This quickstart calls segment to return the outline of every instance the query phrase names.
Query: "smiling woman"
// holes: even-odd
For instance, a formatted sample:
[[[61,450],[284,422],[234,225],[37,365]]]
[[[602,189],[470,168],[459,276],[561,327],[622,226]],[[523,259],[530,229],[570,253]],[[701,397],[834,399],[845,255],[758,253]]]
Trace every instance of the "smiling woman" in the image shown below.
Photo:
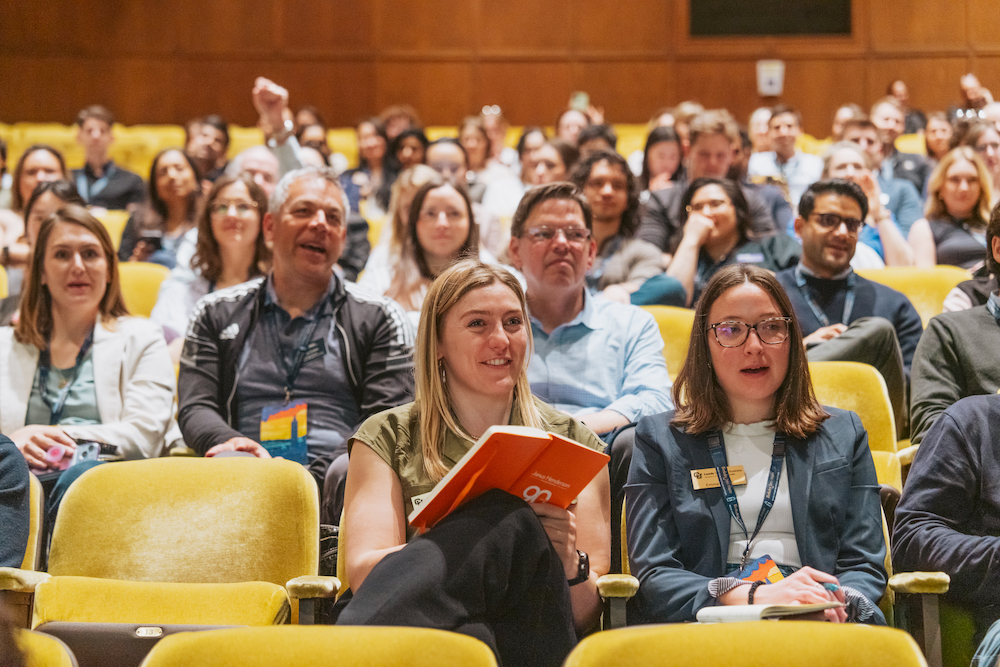
[[[505,665],[559,665],[575,642],[576,631],[592,628],[601,609],[595,577],[607,572],[609,560],[609,481],[606,467],[593,479],[569,511],[545,504],[531,504],[496,489],[458,508],[427,532],[417,537],[404,521],[414,497],[430,490],[490,426],[507,424],[540,427],[600,450],[604,446],[584,425],[532,397],[525,372],[531,341],[524,295],[517,280],[504,269],[468,259],[448,268],[432,283],[423,305],[416,347],[417,401],[370,417],[352,438],[345,507],[346,524],[366,527],[352,534],[346,546],[346,561],[352,592],[338,624],[411,625],[419,617],[419,625],[468,633],[489,643]]]
[[[673,388],[676,411],[645,418],[638,423],[626,494],[629,556],[641,586],[629,609],[629,622],[692,622],[700,608],[712,605],[846,603],[823,613],[825,620],[885,623],[876,605],[887,584],[877,482],[864,428],[854,413],[819,406],[814,396],[800,330],[785,292],[771,273],[753,266],[739,265],[722,268],[708,284],[696,310],[688,356]],[[747,580],[759,562],[768,571],[775,565],[782,578],[765,586]],[[722,484],[706,485],[695,480],[697,471],[714,473]]]

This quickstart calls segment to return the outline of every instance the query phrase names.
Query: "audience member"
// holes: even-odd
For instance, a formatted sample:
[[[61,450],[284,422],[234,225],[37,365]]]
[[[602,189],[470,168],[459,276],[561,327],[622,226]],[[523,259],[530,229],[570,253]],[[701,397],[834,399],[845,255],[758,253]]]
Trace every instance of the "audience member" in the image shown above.
[[[1000,133],[992,123],[976,122],[971,126],[966,134],[962,137],[961,145],[972,147],[983,161],[990,178],[992,196],[990,200],[990,206],[995,205],[1000,197]]]
[[[391,186],[396,174],[389,169],[387,158],[389,138],[382,121],[376,118],[368,118],[357,125],[356,130],[359,155],[359,166],[343,173],[340,177],[342,187],[350,202],[350,209],[360,213],[363,218],[382,216],[388,207]],[[364,209],[361,202],[365,202]]]
[[[973,73],[968,73],[960,77],[960,90],[962,99],[959,107],[953,110],[952,115],[958,118],[980,118],[980,112],[988,105],[994,102],[991,92],[981,84],[978,78]]]
[[[597,250],[593,265],[587,272],[587,286],[607,299],[627,304],[646,305],[650,304],[683,305],[684,295],[679,283],[663,276],[660,266],[661,253],[658,248],[647,242],[634,238],[638,222],[638,190],[633,176],[624,158],[615,152],[599,150],[582,159],[575,169],[571,179],[587,199],[592,211],[592,233]]]
[[[682,149],[679,136],[673,127],[656,127],[648,135],[643,153],[642,167],[638,186],[648,200],[648,192],[673,187],[676,183],[684,178],[684,171],[681,163]]]
[[[75,121],[78,126],[77,142],[84,148],[85,160],[84,168],[73,170],[73,178],[79,192],[89,205],[109,209],[135,209],[145,200],[145,186],[140,176],[117,165],[108,156],[109,148],[114,140],[112,129],[114,118],[109,109],[95,104],[80,111]]]
[[[585,127],[591,124],[592,120],[585,112],[575,109],[568,109],[561,114],[557,120],[556,127],[556,137],[574,146],[578,146],[578,140],[581,130]]]
[[[760,107],[752,113],[748,121],[748,133],[750,137],[752,146],[752,153],[765,152],[772,150],[769,133],[769,121],[771,117],[771,107]]]
[[[188,154],[176,148],[168,148],[157,154],[152,163],[149,180],[149,191],[147,203],[132,214],[124,228],[118,252],[119,261],[147,261],[161,264],[172,269],[189,270],[196,245],[198,232],[196,222],[201,206],[202,185],[194,162]]]
[[[877,605],[887,582],[878,483],[864,428],[855,413],[819,406],[813,393],[805,352],[795,314],[781,286],[768,272],[749,265],[730,266],[715,275],[698,304],[688,357],[673,389],[676,411],[644,418],[638,425],[626,492],[629,559],[641,586],[629,603],[629,623],[692,622],[700,608],[713,605],[752,604],[804,604],[837,600],[847,606],[824,611],[825,620],[886,623]],[[785,578],[773,583],[746,581],[744,571],[765,558],[776,564]],[[715,471],[726,490],[696,483],[693,472]],[[724,466],[741,465],[747,482],[734,490]]]
[[[802,255],[797,266],[777,273],[777,279],[786,290],[800,326],[809,361],[856,361],[874,366],[885,379],[895,418],[898,438],[906,437],[908,419],[907,386],[914,353],[922,332],[921,318],[904,294],[853,273],[851,262],[864,220],[870,217],[871,198],[856,183],[840,179],[818,182],[809,187],[800,202],[794,229],[802,242]]]
[[[867,216],[859,233],[859,242],[875,250],[886,266],[909,266],[913,264],[913,251],[905,236],[914,222],[922,217],[920,197],[910,182],[899,179],[892,180],[885,204],[870,156],[858,145],[850,142],[837,142],[824,155],[823,179],[834,178],[848,180],[858,185],[868,200]]]
[[[510,250],[512,264],[524,273],[534,347],[528,370],[532,393],[578,419],[598,433],[609,434],[645,416],[670,408],[670,380],[662,354],[663,342],[653,317],[640,309],[593,296],[586,289],[586,277],[598,250],[592,236],[593,218],[588,200],[572,184],[562,182],[537,187],[526,194],[513,220]],[[612,527],[620,526],[622,492],[631,451],[632,430],[626,430],[613,438],[606,436],[611,444],[613,488]],[[620,545],[620,530],[612,529],[612,545]],[[618,565],[620,549],[612,548],[612,562]]]
[[[322,160],[322,166],[330,166],[331,151],[327,139],[327,132],[324,126],[317,124],[307,124],[299,127],[295,134],[296,140],[302,149],[312,149],[318,152]]]
[[[895,97],[889,96],[878,101],[871,107],[870,120],[877,127],[882,148],[882,161],[879,174],[884,190],[889,182],[896,178],[910,180],[919,192],[923,193],[932,168],[922,155],[898,152],[894,142],[904,132],[904,111]]]
[[[0,210],[10,209],[13,179],[7,168],[8,148],[7,142],[0,136]]]
[[[409,234],[409,215],[415,193],[424,184],[441,177],[435,170],[425,164],[418,164],[401,172],[392,187],[387,223],[382,226],[380,237],[371,252],[365,266],[365,274],[358,279],[359,284],[363,284],[370,269],[377,272],[392,266],[393,261],[392,257],[398,257]]]
[[[404,130],[410,128],[422,128],[423,125],[415,109],[410,104],[395,104],[384,109],[379,115],[379,119],[386,132],[386,136],[389,141],[393,140]]]
[[[530,163],[530,185],[543,185],[566,180],[579,158],[579,152],[575,145],[569,143],[559,138],[555,138],[547,141],[539,147],[531,151],[529,159]]]
[[[685,212],[681,238],[667,271],[667,276],[678,280],[685,289],[687,306],[694,304],[711,277],[723,267],[734,263],[755,264],[774,272],[795,266],[802,251],[795,240],[783,233],[760,236],[753,231],[747,200],[742,189],[732,181],[704,177],[695,179],[682,195],[680,204]],[[698,150],[696,142],[693,152]]]
[[[459,141],[466,153],[468,161],[468,168],[465,178],[470,196],[478,203],[482,202],[487,187],[493,182],[500,180],[515,180],[515,176],[505,166],[491,158],[492,150],[492,144],[481,117],[475,116],[466,118],[459,126]]]
[[[509,125],[498,104],[489,106],[484,106],[480,117],[490,140],[491,150],[490,159],[512,170],[512,173],[516,173],[516,167],[519,158],[516,149],[506,146]]]
[[[602,607],[595,579],[608,571],[608,474],[602,468],[567,511],[546,503],[529,503],[497,489],[459,507],[418,538],[405,521],[416,496],[430,490],[490,426],[511,424],[546,429],[601,451],[602,443],[580,422],[532,397],[525,369],[531,346],[524,295],[515,278],[504,270],[469,260],[455,265],[434,282],[423,305],[416,351],[417,400],[372,417],[351,438],[351,459],[345,515],[350,532],[345,555],[352,596],[337,621],[344,625],[416,625],[466,633],[486,642],[504,665],[560,666],[580,635],[596,627]]]
[[[338,278],[331,270],[341,252],[346,234],[346,209],[340,181],[332,170],[308,168],[286,174],[278,184],[263,222],[264,239],[272,249],[273,268],[267,277],[206,295],[195,308],[183,348],[179,378],[180,422],[187,444],[200,453],[212,456],[225,451],[246,451],[264,459],[276,453],[306,465],[324,489],[323,522],[338,523],[347,461],[347,438],[368,415],[408,401],[412,396],[411,353],[412,331],[402,311],[390,301],[371,296]],[[293,416],[305,427],[296,438],[287,420]]]
[[[983,162],[971,147],[962,146],[950,151],[935,168],[928,184],[928,197],[924,218],[913,224],[908,239],[915,252],[915,262],[918,267],[929,267],[939,264],[957,265],[967,269],[975,269],[982,265],[986,254],[986,225],[990,218],[991,180]]]
[[[951,142],[954,132],[954,128],[944,112],[933,112],[928,115],[925,133],[925,143],[929,162],[933,168],[952,147]]]
[[[695,116],[690,122],[690,149],[686,166],[686,181],[678,181],[676,186],[666,190],[652,191],[644,210],[637,237],[652,243],[667,255],[672,255],[680,243],[683,232],[684,214],[681,200],[689,183],[700,178],[725,179],[733,160],[733,144],[739,141],[738,127],[728,112],[721,110],[710,110]],[[766,203],[754,192],[745,189],[744,194],[751,212],[751,227],[754,233],[762,235],[776,232],[776,225]],[[665,257],[665,263],[669,263],[669,258]]]
[[[847,140],[844,134],[845,125],[848,121],[855,120],[867,120],[867,116],[860,106],[854,103],[846,103],[839,106],[834,115],[831,130],[832,141],[837,142]]]
[[[601,150],[616,152],[617,147],[618,137],[612,126],[604,124],[592,124],[582,129],[578,137],[578,146],[580,153],[580,160],[585,159],[590,153]]]
[[[924,130],[928,120],[922,111],[909,107],[909,91],[907,85],[901,80],[896,80],[887,87],[886,95],[896,99],[904,113],[904,133],[909,134],[915,134]]]
[[[61,153],[56,149],[50,146],[42,144],[36,144],[25,149],[18,161],[13,172],[12,187],[11,210],[22,215],[24,206],[37,185],[43,181],[63,179],[70,180],[70,174],[65,165],[65,161]]]
[[[1000,397],[995,395],[965,397],[947,408],[926,433],[909,471],[900,504],[896,508],[892,542],[894,567],[901,571],[938,571],[946,573],[951,580],[944,598],[969,612],[975,623],[974,642],[978,644],[987,630],[1000,616],[996,593],[1000,588],[998,565],[995,557],[997,536],[1000,531],[1000,515],[998,511],[996,436],[1000,421]]]
[[[407,128],[398,134],[391,144],[390,153],[398,163],[401,170],[405,170],[415,165],[424,163],[429,141],[421,128]]]
[[[775,223],[778,230],[783,230],[790,236],[794,235],[793,225],[795,216],[786,194],[788,185],[765,176],[761,182],[753,182],[749,179],[748,172],[749,159],[752,155],[752,143],[747,130],[739,129],[739,142],[734,144],[733,161],[725,177],[736,182],[743,188],[745,193],[752,193],[762,201]]]
[[[235,177],[246,173],[262,190],[266,198],[271,196],[280,177],[279,168],[279,161],[272,151],[265,146],[252,146],[239,154],[227,165],[226,176]]]
[[[369,267],[358,284],[378,295],[383,295],[395,301],[409,314],[412,321],[416,325],[424,298],[432,281],[452,264],[463,258],[476,257],[487,263],[495,262],[495,257],[480,249],[478,229],[473,213],[472,203],[464,188],[435,177],[421,186],[413,196],[406,232],[398,254],[391,257],[388,263]]]
[[[801,114],[796,110],[783,104],[773,108],[769,121],[769,135],[770,151],[755,153],[750,157],[748,172],[751,177],[781,177],[788,185],[790,201],[793,207],[797,206],[800,197],[808,186],[821,178],[823,166],[821,159],[815,155],[807,154],[796,148],[796,141],[801,134]]]
[[[29,540],[30,522],[30,473],[26,461],[14,443],[7,436],[0,435],[0,533],[5,537],[0,542],[0,567],[21,568]]]
[[[264,274],[270,259],[270,250],[266,247],[261,229],[262,219],[267,210],[267,200],[262,189],[246,173],[235,177],[224,176],[217,180],[208,196],[206,205],[198,217],[198,233],[196,249],[191,264],[191,271],[175,271],[161,285],[150,319],[162,327],[174,361],[179,359],[183,338],[196,303],[206,294],[242,283]]]
[[[931,319],[917,346],[913,362],[911,388],[911,442],[918,445],[940,414],[961,398],[972,395],[995,394],[1000,390],[1000,367],[991,351],[1000,348],[1000,298],[994,288],[984,305],[957,312],[946,312]],[[996,209],[990,218],[986,233],[986,259],[989,273],[995,276],[1000,275],[1000,209]]]
[[[299,108],[292,117],[294,126],[292,131],[297,132],[299,128],[308,125],[318,125],[326,127],[326,124],[321,113],[317,107],[310,105],[306,105]]]
[[[684,158],[687,158],[691,147],[690,128],[690,124],[694,118],[706,110],[700,103],[692,101],[682,101],[673,110],[672,114],[674,118],[674,122],[673,126],[677,133],[680,139]]]
[[[85,202],[71,182],[63,180],[43,181],[35,189],[24,208],[25,222],[25,231],[24,238],[27,243],[29,253],[34,246],[42,223],[66,204],[76,204],[82,206],[87,206]]]
[[[187,133],[185,145],[185,151],[197,167],[197,171],[207,182],[213,182],[224,173],[227,163],[227,152],[230,140],[227,122],[219,116],[214,114],[189,122],[186,128]]]

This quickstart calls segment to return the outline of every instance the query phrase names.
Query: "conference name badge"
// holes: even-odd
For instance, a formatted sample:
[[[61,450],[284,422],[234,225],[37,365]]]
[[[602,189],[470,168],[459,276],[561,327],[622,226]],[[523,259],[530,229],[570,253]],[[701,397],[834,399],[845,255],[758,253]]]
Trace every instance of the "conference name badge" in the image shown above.
[[[704,468],[706,469],[691,470],[692,485],[695,490],[699,490],[715,488],[719,488],[721,485],[715,468]],[[739,465],[726,467],[733,485],[736,486],[746,485],[747,482],[743,466]]]

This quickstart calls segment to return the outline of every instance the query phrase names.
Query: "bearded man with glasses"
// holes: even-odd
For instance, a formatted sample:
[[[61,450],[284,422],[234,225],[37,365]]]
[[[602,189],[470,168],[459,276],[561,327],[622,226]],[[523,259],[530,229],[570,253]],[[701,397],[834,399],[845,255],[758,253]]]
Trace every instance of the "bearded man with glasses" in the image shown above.
[[[642,417],[672,409],[670,394],[671,382],[662,353],[664,345],[654,318],[642,309],[590,294],[586,287],[587,274],[597,255],[591,207],[583,192],[570,182],[556,182],[527,191],[512,219],[510,250],[511,263],[524,274],[534,348],[527,368],[532,394],[582,421],[609,444],[612,492],[612,571],[618,571],[622,491],[630,461],[634,428],[625,428]]]
[[[922,332],[921,319],[908,299],[902,294],[890,288],[863,278],[854,273],[850,265],[857,244],[859,232],[868,214],[868,199],[858,185],[842,179],[815,182],[801,198],[794,230],[802,240],[802,255],[798,265],[775,275],[788,294],[801,328],[809,361],[856,361],[874,366],[885,378],[896,421],[897,437],[906,438],[909,430],[907,398],[911,362]]]

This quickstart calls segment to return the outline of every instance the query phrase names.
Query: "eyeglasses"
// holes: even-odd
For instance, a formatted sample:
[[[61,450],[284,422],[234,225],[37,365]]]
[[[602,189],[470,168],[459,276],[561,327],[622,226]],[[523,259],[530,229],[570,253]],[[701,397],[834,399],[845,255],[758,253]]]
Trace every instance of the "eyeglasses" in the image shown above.
[[[731,205],[731,201],[718,199],[695,203],[686,206],[687,213],[698,212],[700,213],[706,209],[715,210],[727,205]]]
[[[545,225],[525,230],[525,235],[529,237],[533,243],[539,244],[553,241],[560,232],[569,244],[574,245],[581,245],[587,241],[591,235],[590,231],[583,227],[561,227],[553,228]]]
[[[753,325],[738,321],[726,321],[710,325],[709,328],[713,330],[717,342],[723,347],[732,348],[739,347],[745,343],[748,338],[750,330],[754,330],[762,343],[770,345],[776,345],[785,341],[788,336],[791,317],[777,317],[765,319]]]
[[[257,208],[257,202],[229,201],[231,202],[218,201],[210,207],[210,214],[215,217],[222,217],[227,216],[231,207],[235,207],[236,213],[239,217],[245,217]]]
[[[987,154],[991,151],[995,153],[1000,152],[1000,143],[995,142],[991,142],[975,146],[976,152],[983,154]]]
[[[821,227],[827,229],[837,229],[843,223],[846,227],[848,232],[853,234],[857,232],[863,223],[863,221],[857,218],[852,218],[844,217],[834,213],[814,213],[813,216],[817,224]]]

